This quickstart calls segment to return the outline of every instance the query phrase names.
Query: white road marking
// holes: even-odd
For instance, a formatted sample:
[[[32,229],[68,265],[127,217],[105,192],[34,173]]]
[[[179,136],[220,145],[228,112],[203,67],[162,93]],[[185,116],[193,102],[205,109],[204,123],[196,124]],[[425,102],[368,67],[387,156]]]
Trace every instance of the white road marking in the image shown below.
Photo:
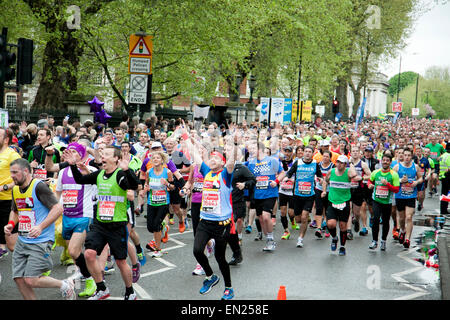
[[[133,288],[140,297],[145,300],[152,300],[152,298],[141,286],[136,283],[133,283]]]

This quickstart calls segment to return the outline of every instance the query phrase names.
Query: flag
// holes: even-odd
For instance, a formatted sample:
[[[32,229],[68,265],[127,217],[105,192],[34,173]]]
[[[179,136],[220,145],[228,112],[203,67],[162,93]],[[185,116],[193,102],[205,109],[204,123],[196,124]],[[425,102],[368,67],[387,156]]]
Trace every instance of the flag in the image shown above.
[[[400,112],[397,112],[392,120],[392,122],[394,125],[397,121],[400,115]]]
[[[357,131],[359,125],[363,119],[365,110],[366,98],[365,96],[362,103],[359,107],[357,112],[356,117],[355,131]]]

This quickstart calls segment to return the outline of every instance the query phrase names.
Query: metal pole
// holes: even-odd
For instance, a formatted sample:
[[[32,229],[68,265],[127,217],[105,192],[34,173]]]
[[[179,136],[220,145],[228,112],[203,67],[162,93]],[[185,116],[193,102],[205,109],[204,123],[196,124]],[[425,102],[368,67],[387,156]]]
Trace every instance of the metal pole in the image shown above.
[[[398,80],[397,96],[397,102],[399,102],[399,98],[400,86],[401,68],[401,55],[400,57],[399,69]]]
[[[415,108],[417,108],[417,104],[418,92],[419,76],[419,73],[417,76],[416,84],[416,88],[415,103]]]

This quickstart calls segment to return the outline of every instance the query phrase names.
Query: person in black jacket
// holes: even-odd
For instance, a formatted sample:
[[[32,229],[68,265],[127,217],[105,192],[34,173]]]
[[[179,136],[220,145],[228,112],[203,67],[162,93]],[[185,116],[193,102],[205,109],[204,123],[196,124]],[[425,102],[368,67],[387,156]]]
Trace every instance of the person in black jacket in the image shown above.
[[[233,253],[232,259],[230,260],[229,265],[236,265],[243,261],[242,252],[240,245],[240,240],[242,240],[242,232],[244,225],[244,221],[246,214],[246,203],[244,195],[244,189],[252,190],[256,183],[256,179],[252,172],[238,160],[235,163],[235,167],[233,172],[232,185],[232,198],[233,216],[236,226],[236,233],[230,235],[228,242]],[[238,154],[239,160],[242,157]]]

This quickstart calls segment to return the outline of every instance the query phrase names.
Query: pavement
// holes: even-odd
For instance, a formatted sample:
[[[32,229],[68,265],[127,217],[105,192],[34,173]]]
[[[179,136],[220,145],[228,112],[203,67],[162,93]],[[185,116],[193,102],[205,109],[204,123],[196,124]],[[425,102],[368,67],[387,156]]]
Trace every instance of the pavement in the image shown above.
[[[450,215],[447,215],[445,223],[442,229],[439,234],[437,244],[439,259],[440,267],[439,265],[442,300],[450,300]]]

